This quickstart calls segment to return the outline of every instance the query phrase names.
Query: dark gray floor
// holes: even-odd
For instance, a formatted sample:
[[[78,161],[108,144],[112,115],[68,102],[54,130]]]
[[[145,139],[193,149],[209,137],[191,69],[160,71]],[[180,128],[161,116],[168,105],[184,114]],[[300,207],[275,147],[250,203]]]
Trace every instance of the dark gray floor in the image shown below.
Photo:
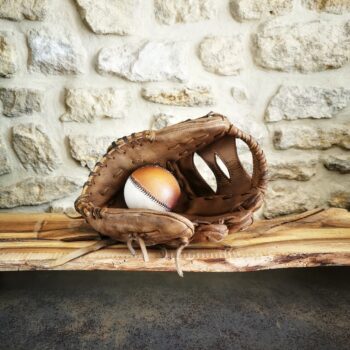
[[[183,279],[172,273],[78,272],[20,272],[0,273],[0,349],[7,349],[280,349],[350,349],[350,268],[321,268],[269,271],[252,273],[206,274],[186,273]]]

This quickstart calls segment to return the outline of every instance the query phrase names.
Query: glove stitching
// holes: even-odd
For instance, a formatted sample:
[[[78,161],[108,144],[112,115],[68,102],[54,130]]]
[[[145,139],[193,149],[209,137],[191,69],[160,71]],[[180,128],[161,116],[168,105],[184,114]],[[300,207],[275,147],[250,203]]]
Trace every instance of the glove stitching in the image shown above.
[[[173,145],[167,149],[173,152],[179,147],[186,150],[178,154],[179,158],[190,152],[186,148],[197,148],[204,147],[225,135],[229,134],[233,137],[238,137],[248,144],[250,149],[253,154],[255,170],[252,177],[251,190],[256,192],[256,194],[252,193],[248,198],[235,198],[238,196],[229,194],[222,196],[206,196],[203,200],[212,200],[216,199],[224,201],[234,198],[236,203],[235,208],[218,218],[208,216],[207,220],[203,217],[189,218],[196,227],[201,225],[198,223],[206,221],[210,224],[217,223],[224,223],[232,227],[231,233],[241,229],[248,225],[252,218],[252,213],[261,205],[263,194],[266,188],[267,177],[266,160],[263,152],[260,148],[258,143],[253,139],[251,135],[245,133],[229,123],[227,118],[221,115],[210,112],[207,116],[213,116],[213,121],[208,124],[191,122],[187,126],[186,122],[181,128],[173,128],[160,133],[163,136],[175,131],[181,141],[181,130],[196,129],[201,132],[201,136],[191,138],[184,142]],[[98,219],[108,215],[107,207],[103,208],[96,207],[90,198],[96,189],[90,187],[96,185],[94,178],[106,174],[102,168],[107,167],[108,159],[118,159],[117,154],[129,154],[128,149],[141,146],[146,142],[152,143],[156,138],[157,132],[153,131],[146,131],[141,133],[134,133],[129,136],[125,136],[115,141],[108,147],[107,152],[95,166],[89,175],[88,181],[84,184],[81,196],[77,200],[75,206],[80,213],[86,217]],[[207,126],[216,128],[217,127],[223,130],[214,135],[210,135],[205,132]],[[120,172],[113,174],[113,178],[117,178],[126,171],[120,170]],[[150,197],[147,192],[141,187],[141,191]],[[181,180],[180,186],[183,190],[184,185]],[[164,204],[151,197],[151,199],[157,201],[160,205]],[[187,217],[186,213],[183,213],[182,217]],[[174,160],[176,166],[177,156]],[[216,132],[213,128],[211,132]],[[162,137],[160,141],[164,141]]]

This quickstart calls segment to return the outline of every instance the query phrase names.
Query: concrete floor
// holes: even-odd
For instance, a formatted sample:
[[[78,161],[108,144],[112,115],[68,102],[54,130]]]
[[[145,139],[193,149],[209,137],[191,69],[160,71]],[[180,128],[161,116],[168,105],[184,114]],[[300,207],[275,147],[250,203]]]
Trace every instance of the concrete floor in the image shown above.
[[[28,272],[0,273],[0,349],[193,349],[336,349],[350,349],[350,268],[319,268],[270,271],[249,273],[207,274],[186,273],[183,279],[172,273],[80,272]]]

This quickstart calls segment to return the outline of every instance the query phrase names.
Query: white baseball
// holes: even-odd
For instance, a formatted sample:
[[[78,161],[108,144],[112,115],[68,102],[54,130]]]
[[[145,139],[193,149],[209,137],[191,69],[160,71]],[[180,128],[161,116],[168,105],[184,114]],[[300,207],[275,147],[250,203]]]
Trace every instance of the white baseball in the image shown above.
[[[143,209],[150,209],[160,211],[170,211],[175,205],[181,194],[179,185],[175,177],[167,170],[159,166],[150,165],[139,168],[132,173],[127,180],[124,189],[124,198],[128,208]]]

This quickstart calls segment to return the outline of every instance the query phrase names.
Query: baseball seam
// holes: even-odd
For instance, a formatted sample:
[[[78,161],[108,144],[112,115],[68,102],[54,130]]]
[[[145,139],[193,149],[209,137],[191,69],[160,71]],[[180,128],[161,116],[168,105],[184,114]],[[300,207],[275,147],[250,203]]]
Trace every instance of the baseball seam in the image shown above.
[[[136,179],[133,178],[133,176],[130,176],[130,179],[133,184],[141,191],[152,200],[156,202],[158,204],[164,208],[168,211],[170,211],[170,208],[165,204],[160,201],[145,189],[144,189],[142,185],[138,183]]]

